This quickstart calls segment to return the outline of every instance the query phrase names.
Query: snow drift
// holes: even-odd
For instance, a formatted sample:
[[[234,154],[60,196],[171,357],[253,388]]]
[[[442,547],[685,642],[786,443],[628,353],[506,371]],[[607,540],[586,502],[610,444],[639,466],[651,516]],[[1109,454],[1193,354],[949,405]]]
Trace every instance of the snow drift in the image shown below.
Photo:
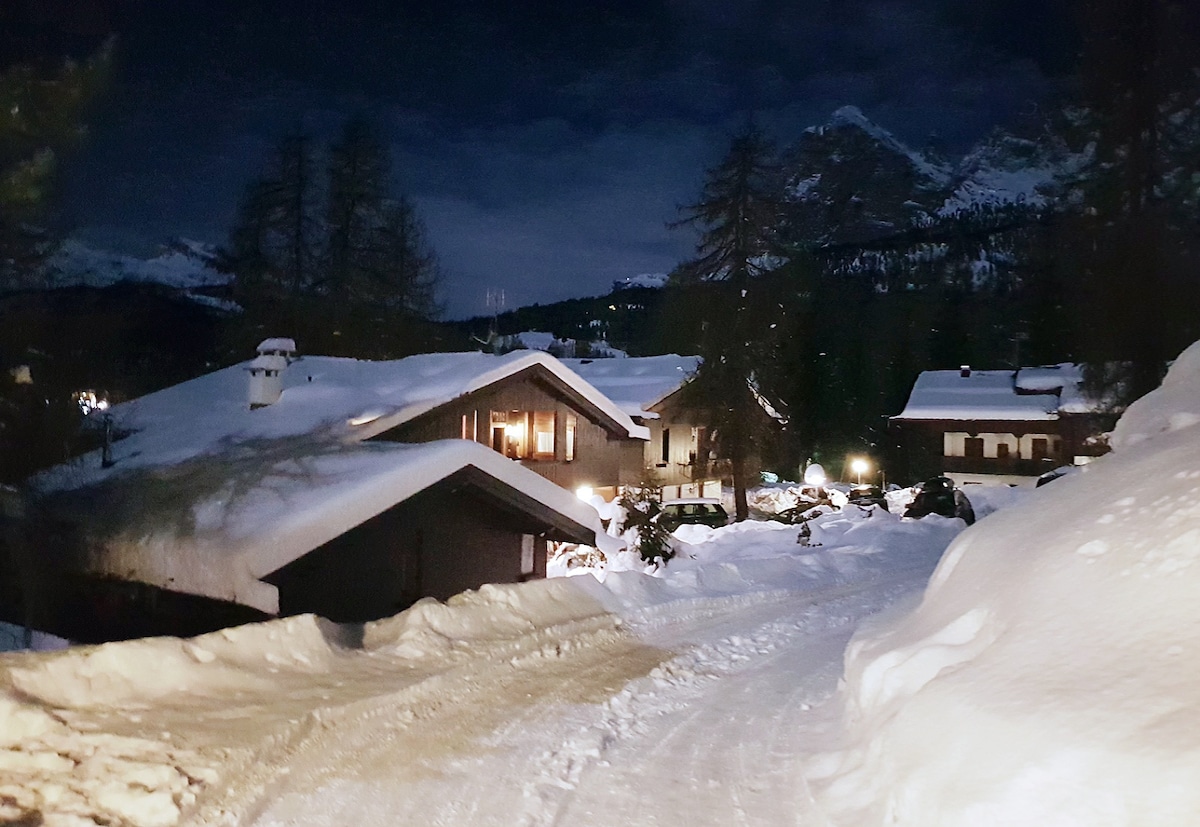
[[[807,780],[835,825],[965,825],[1191,825],[1200,811],[1199,711],[1194,690],[1200,683],[1200,564],[1200,342],[1178,357],[1161,388],[1130,407],[1113,433],[1114,453],[1043,489],[958,536],[936,570],[921,604],[905,617],[861,634],[846,652],[844,697],[848,728],[844,749],[813,761]]]

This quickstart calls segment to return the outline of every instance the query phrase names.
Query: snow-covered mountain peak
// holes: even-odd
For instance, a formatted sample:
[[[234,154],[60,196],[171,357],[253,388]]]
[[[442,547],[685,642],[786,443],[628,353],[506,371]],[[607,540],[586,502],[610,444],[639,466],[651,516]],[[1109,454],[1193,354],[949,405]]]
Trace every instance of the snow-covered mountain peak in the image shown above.
[[[950,217],[961,212],[979,209],[992,209],[1016,205],[1037,208],[1049,206],[1091,161],[1091,152],[1073,153],[1059,141],[1036,141],[997,131],[963,158],[958,167],[958,185],[938,211],[939,216]]]
[[[844,105],[833,112],[827,124],[821,127],[811,128],[806,132],[821,135],[851,129],[859,130],[881,147],[895,154],[906,158],[919,175],[928,179],[933,186],[945,186],[951,181],[952,172],[949,167],[932,161],[922,153],[912,149],[890,132],[870,119],[859,107],[852,105]]]
[[[192,240],[182,240],[166,245],[154,257],[144,258],[98,250],[75,239],[68,239],[47,262],[47,281],[57,286],[77,285],[104,286],[124,281],[157,283],[185,290],[224,285],[231,281],[232,275],[216,270],[216,250],[211,245]]]

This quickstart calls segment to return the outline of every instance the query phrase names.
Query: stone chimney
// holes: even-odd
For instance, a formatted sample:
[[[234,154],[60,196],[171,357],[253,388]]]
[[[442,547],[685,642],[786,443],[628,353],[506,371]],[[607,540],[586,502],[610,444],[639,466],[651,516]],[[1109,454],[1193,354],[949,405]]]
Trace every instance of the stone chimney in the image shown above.
[[[960,368],[960,378],[969,378],[971,375],[971,367],[968,365],[962,365]]]
[[[283,372],[294,358],[296,349],[294,340],[287,338],[269,338],[260,343],[257,349],[258,356],[246,367],[250,375],[248,396],[250,408],[254,409],[268,406],[279,400],[283,390]]]

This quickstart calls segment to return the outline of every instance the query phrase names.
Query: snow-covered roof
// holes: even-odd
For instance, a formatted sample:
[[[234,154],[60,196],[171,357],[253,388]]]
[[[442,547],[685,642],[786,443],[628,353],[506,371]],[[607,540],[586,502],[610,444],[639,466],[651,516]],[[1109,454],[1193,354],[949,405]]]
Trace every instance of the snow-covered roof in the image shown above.
[[[539,351],[520,351],[500,356],[475,352],[423,354],[392,361],[365,361],[347,358],[308,356],[291,364],[282,374],[284,392],[275,404],[251,410],[248,403],[247,361],[109,408],[118,431],[131,433],[112,445],[113,470],[104,471],[92,456],[46,473],[40,483],[49,488],[76,487],[123,469],[174,464],[192,457],[223,450],[229,443],[327,433],[349,443],[366,440],[455,399],[534,366],[545,368],[632,438],[649,439],[647,428],[635,424],[620,407],[554,357]]]
[[[567,359],[562,362],[612,400],[629,415],[645,418],[657,418],[658,414],[651,412],[650,408],[681,387],[698,370],[701,357],[670,354],[657,356],[598,359]]]
[[[1014,388],[1014,372],[1010,370],[972,370],[968,376],[962,376],[959,370],[922,371],[916,382],[905,409],[895,419],[932,420],[1049,420],[1057,418],[1058,399],[1053,395],[1018,395]]]
[[[1097,411],[1100,406],[1084,392],[1081,366],[1070,363],[1022,368],[1018,370],[972,370],[964,377],[961,370],[926,371],[919,375],[904,411],[892,419],[905,420],[1001,420],[1028,421],[1057,419],[1061,413],[1085,413]]]
[[[89,572],[143,582],[177,591],[241,603],[272,614],[278,611],[278,591],[260,579],[382,512],[466,468],[474,468],[545,507],[599,547],[621,545],[603,532],[596,510],[567,491],[483,445],[458,438],[413,445],[383,442],[347,445],[326,436],[235,443],[171,469],[126,470],[103,486],[104,509],[95,507],[89,490],[60,497],[58,509],[84,509],[95,536],[103,538],[104,553],[92,555]]]
[[[646,427],[635,424],[626,413],[609,398],[554,356],[537,350],[525,350],[498,356],[480,353],[423,354],[392,362],[373,364],[403,366],[408,372],[406,387],[389,382],[385,389],[386,401],[395,400],[392,412],[373,408],[362,417],[380,410],[380,416],[362,425],[363,439],[370,438],[465,394],[479,390],[534,366],[541,366],[562,381],[633,439],[650,439]]]

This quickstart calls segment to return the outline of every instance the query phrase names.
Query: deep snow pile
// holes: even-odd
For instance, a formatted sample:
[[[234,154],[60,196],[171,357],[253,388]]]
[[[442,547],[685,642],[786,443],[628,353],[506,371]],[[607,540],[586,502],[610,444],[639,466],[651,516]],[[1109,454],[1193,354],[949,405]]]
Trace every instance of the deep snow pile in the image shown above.
[[[846,747],[814,761],[807,781],[835,825],[916,825],[930,827],[989,825],[1193,825],[1200,813],[1200,710],[1195,701],[1200,679],[1200,403],[1200,349],[1198,342],[1177,359],[1161,388],[1129,408],[1113,434],[1114,453],[1048,486],[959,536],[939,564],[921,604],[909,615],[861,636],[847,650],[845,673]]]

